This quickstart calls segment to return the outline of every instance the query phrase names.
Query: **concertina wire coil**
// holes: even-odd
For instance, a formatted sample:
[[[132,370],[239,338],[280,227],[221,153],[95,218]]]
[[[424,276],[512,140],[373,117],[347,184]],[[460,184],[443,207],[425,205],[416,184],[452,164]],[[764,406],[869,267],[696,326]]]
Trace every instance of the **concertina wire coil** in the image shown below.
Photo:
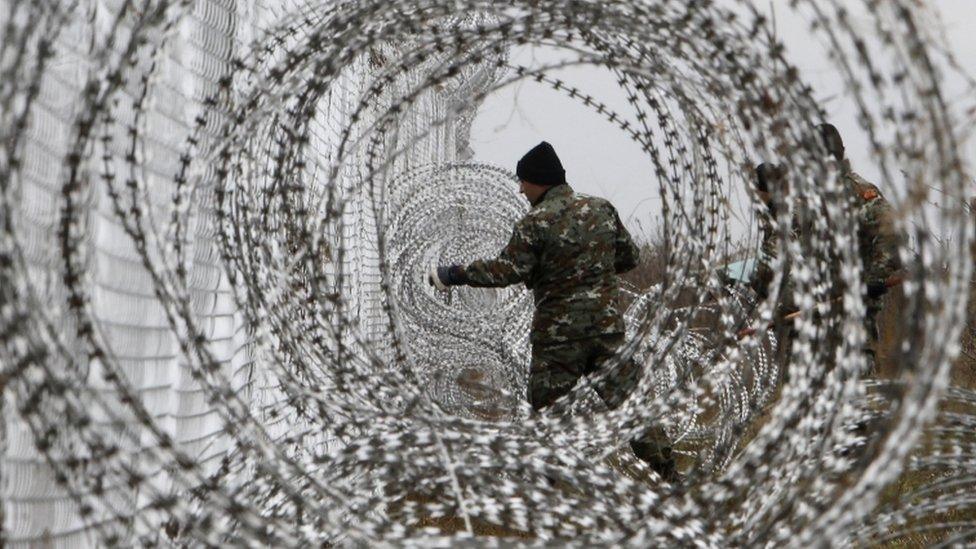
[[[838,172],[811,131],[825,114],[764,16],[748,2],[395,0],[67,0],[56,2],[0,1],[0,193],[0,546],[183,545],[437,544],[705,545],[872,544],[934,530],[951,542],[972,542],[976,393],[948,385],[971,290],[973,218],[964,206],[972,183],[961,153],[971,113],[960,112],[940,88],[939,68],[958,69],[939,41],[938,22],[927,7],[910,0],[870,3],[872,36],[862,37],[841,0],[793,2],[842,75],[883,177],[905,183],[892,191],[906,268],[897,379],[881,381],[865,375],[863,314],[853,212],[841,196]],[[509,170],[477,162],[469,139],[474,117],[488,94],[527,80],[550,87],[596,112],[645,151],[662,204],[659,218],[667,241],[665,282],[629,295],[627,343],[607,371],[635,359],[645,372],[622,406],[608,411],[591,390],[607,372],[586,380],[544,414],[531,414],[525,401],[532,299],[524,288],[432,290],[425,281],[429,267],[495,255],[527,207]],[[800,316],[786,366],[777,361],[774,333],[739,340],[743,326],[763,327],[776,313],[777,291],[764,300],[724,286],[719,267],[735,243],[730,189],[746,187],[756,158],[787,163],[792,189],[776,223],[785,238],[792,214],[813,227],[781,246],[797,283],[796,298],[818,314]],[[543,67],[511,63],[510,48],[529,43],[571,47],[573,65],[605,67],[627,95],[631,112],[619,112]],[[626,450],[628,440],[659,424],[690,466],[679,484],[664,483]],[[887,501],[884,491],[908,472],[924,478],[910,499]],[[824,307],[835,287],[847,288],[840,306]],[[926,205],[935,192],[954,205],[936,210]]]

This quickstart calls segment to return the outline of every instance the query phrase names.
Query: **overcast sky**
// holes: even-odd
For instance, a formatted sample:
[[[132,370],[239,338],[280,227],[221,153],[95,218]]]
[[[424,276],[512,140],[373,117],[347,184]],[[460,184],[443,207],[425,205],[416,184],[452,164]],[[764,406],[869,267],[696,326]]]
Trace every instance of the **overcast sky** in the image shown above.
[[[472,145],[476,153],[475,160],[496,164],[514,171],[515,163],[527,150],[543,139],[552,143],[566,168],[568,181],[579,191],[608,198],[614,203],[632,231],[638,234],[650,232],[658,223],[660,203],[649,160],[632,140],[588,108],[543,84],[526,81],[496,92],[482,105],[472,130]],[[878,171],[865,149],[866,140],[855,122],[853,104],[844,93],[840,77],[826,58],[823,50],[808,32],[808,22],[791,11],[786,0],[776,0],[774,9],[777,32],[787,45],[787,57],[800,69],[802,78],[813,87],[816,96],[845,137],[848,151],[856,170],[886,189],[887,183],[879,180]],[[969,74],[976,74],[976,0],[930,0],[942,13],[948,44]],[[623,94],[606,68],[579,67],[562,70],[557,76],[595,96],[619,112],[631,114]],[[529,65],[550,62],[562,55],[557,52],[527,47],[512,52],[511,62]],[[944,84],[950,98],[958,97],[964,88],[964,81],[950,76]],[[864,27],[866,36],[871,36],[871,19],[857,16],[855,8],[860,2],[850,2],[855,26]],[[970,142],[967,150],[975,151]]]

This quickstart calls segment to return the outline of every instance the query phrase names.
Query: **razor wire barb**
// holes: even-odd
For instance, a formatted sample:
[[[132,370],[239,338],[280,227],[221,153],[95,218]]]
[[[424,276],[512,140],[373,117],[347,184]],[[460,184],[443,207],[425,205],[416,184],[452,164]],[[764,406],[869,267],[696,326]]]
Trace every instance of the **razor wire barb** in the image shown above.
[[[334,1],[184,0],[33,2],[2,0],[0,4],[0,192],[0,544],[212,545],[427,544],[727,545],[894,542],[926,531],[951,544],[976,539],[972,424],[976,397],[970,387],[948,387],[970,291],[972,216],[963,208],[972,182],[960,152],[972,114],[949,101],[940,87],[941,66],[962,73],[938,33],[938,18],[927,6],[906,0],[870,3],[871,37],[840,0],[792,2],[841,75],[883,178],[904,183],[892,191],[906,272],[896,379],[872,379],[864,373],[861,281],[852,208],[842,197],[837,168],[812,132],[825,113],[767,20],[750,2],[391,0]],[[525,399],[532,300],[524,288],[435,292],[424,281],[429,267],[492,256],[528,207],[515,191],[515,174],[473,159],[469,136],[478,108],[491,94],[522,82],[548,86],[602,117],[646,153],[661,204],[659,218],[667,266],[661,283],[635,293],[627,313],[627,343],[611,365],[541,414],[530,413]],[[781,364],[773,332],[740,341],[737,331],[768,324],[781,297],[725,288],[718,267],[737,241],[728,193],[748,185],[757,158],[786,165],[791,186],[774,223],[797,285],[793,298],[813,308],[846,287],[842,305],[799,316],[790,355]],[[677,485],[663,482],[626,450],[628,440],[661,424],[682,455],[686,477]],[[557,75],[571,66],[605,67],[628,97],[626,112]],[[610,412],[591,389],[628,359],[645,367],[623,405]],[[528,66],[510,61],[511,49],[532,44],[565,49],[569,60]],[[901,474],[923,479],[908,499],[883,498]],[[957,200],[960,208],[927,208],[931,193]],[[794,216],[813,229],[791,237]]]

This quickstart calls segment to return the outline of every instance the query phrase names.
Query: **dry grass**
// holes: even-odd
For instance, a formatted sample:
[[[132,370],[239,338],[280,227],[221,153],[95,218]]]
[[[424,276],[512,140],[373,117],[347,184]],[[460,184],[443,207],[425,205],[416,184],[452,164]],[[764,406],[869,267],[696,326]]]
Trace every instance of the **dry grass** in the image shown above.
[[[624,286],[638,290],[645,290],[656,284],[663,282],[667,268],[667,258],[664,246],[659,242],[640,244],[640,256],[638,266],[634,269],[619,276]]]
[[[950,382],[953,386],[968,389],[976,389],[976,278],[971,282],[966,321],[961,341],[962,353],[954,364],[950,374]],[[887,305],[880,326],[882,333],[881,359],[879,363],[882,367],[880,373],[881,377],[894,377],[899,370],[897,362],[897,348],[900,338],[899,313],[904,303],[904,297],[897,292]],[[930,483],[944,477],[944,473],[927,470],[923,471],[907,471],[884,492],[881,505],[896,505],[900,502],[910,503],[918,500],[917,491]],[[955,534],[955,529],[934,529],[930,531],[923,531],[889,541],[883,545],[890,547],[922,547],[936,545],[949,539]],[[956,509],[939,514],[926,516],[923,520],[911,521],[905,527],[933,526],[940,524],[976,521],[976,507]],[[959,413],[976,414],[976,409],[961,409],[955,405],[947,404],[942,407],[943,411]],[[923,452],[935,446],[937,441],[929,437],[918,451]],[[973,258],[976,263],[976,246],[974,246]]]
[[[534,539],[533,535],[528,532],[507,528],[471,517],[470,522],[472,531],[474,535],[483,537],[521,539]],[[438,517],[425,516],[410,526],[414,528],[434,528],[444,535],[451,535],[467,531],[464,518],[454,516]],[[405,500],[421,504],[425,504],[444,501],[453,499],[453,495],[444,493],[433,494],[417,490],[409,494]],[[392,503],[388,511],[392,519],[398,521],[401,517],[401,512],[404,501]]]

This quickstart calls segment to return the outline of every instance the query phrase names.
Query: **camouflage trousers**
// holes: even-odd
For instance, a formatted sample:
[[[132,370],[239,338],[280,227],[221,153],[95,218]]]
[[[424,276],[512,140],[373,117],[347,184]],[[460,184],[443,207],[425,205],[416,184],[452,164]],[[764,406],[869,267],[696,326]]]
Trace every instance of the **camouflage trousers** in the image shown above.
[[[882,308],[883,303],[879,300],[869,300],[866,304],[866,312],[863,324],[866,332],[866,339],[863,351],[867,362],[866,366],[866,370],[869,375],[878,375],[877,355],[880,345],[880,333],[877,320]]]
[[[533,346],[529,384],[529,398],[531,406],[537,411],[549,406],[572,389],[582,376],[592,374],[608,360],[624,342],[624,335],[619,334],[599,336],[565,343]],[[631,441],[631,446],[635,454],[668,481],[675,480],[677,473],[670,445],[664,430],[655,425],[640,439]],[[633,361],[629,361],[616,375],[594,388],[610,409],[618,407],[636,384],[640,370]]]

